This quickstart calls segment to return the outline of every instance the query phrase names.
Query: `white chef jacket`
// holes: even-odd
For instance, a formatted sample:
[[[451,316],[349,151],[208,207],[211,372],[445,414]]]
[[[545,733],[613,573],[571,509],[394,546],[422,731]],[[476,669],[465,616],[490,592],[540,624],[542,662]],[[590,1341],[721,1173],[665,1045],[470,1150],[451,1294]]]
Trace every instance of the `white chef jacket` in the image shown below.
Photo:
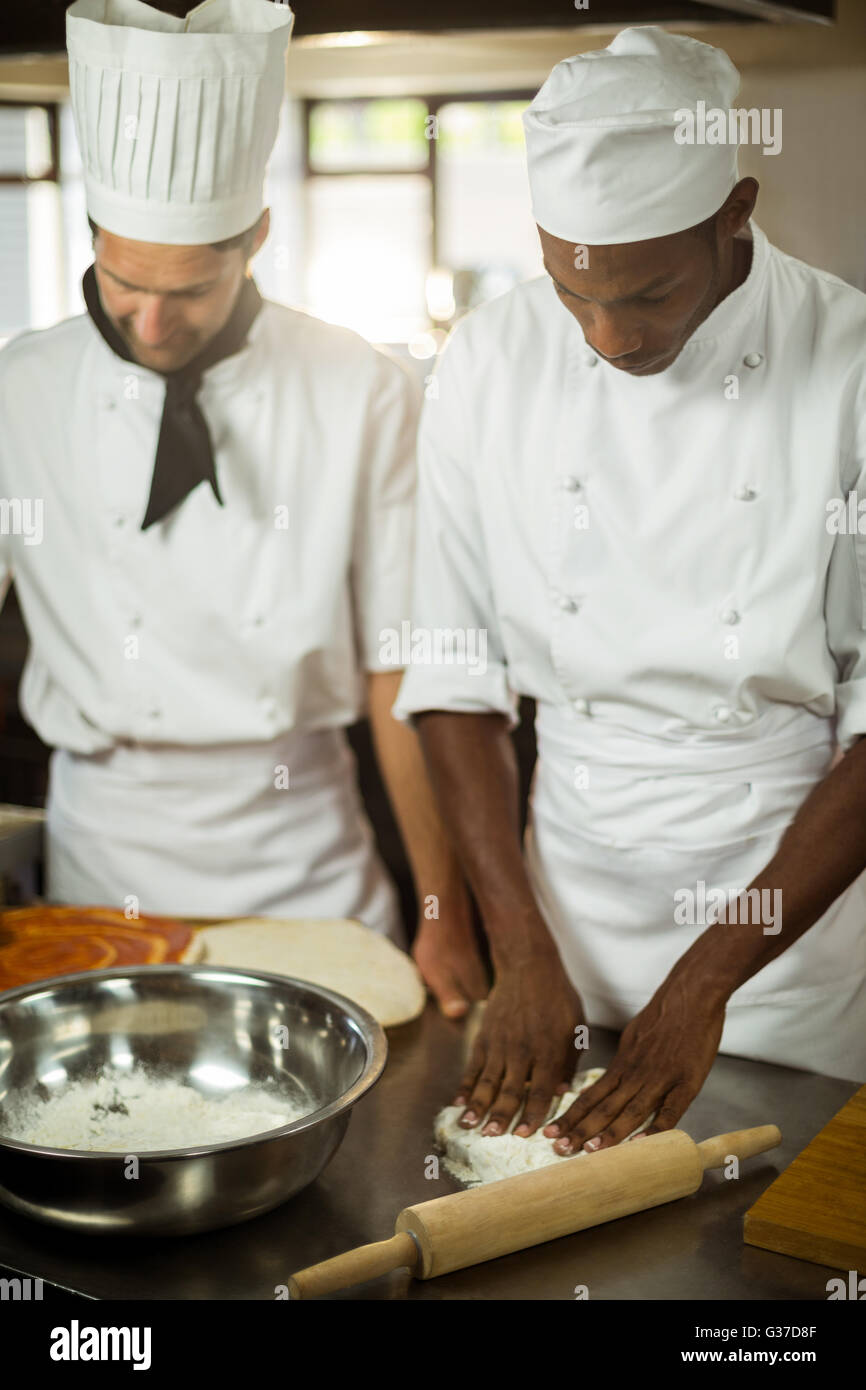
[[[37,545],[19,533],[0,536],[3,589],[13,575],[32,644],[19,693],[23,714],[55,753],[49,800],[49,862],[57,871],[51,895],[70,901],[111,901],[139,890],[150,911],[287,911],[321,916],[322,900],[306,901],[299,881],[312,876],[334,880],[325,915],[350,915],[366,905],[379,926],[393,931],[394,900],[380,873],[374,903],[367,892],[372,850],[366,827],[355,841],[351,889],[333,868],[347,848],[340,829],[357,815],[352,767],[341,731],[364,711],[364,672],[383,670],[380,630],[400,624],[408,603],[418,393],[407,371],[354,334],[275,303],[264,302],[242,350],[206,371],[198,398],[210,428],[223,505],[201,484],[165,520],[142,532],[163,406],[165,381],[158,373],[116,357],[86,315],[14,339],[0,355],[0,498],[42,500],[44,535]],[[237,792],[219,805],[220,831],[197,863],[190,841],[200,838],[220,767]],[[277,849],[265,882],[236,881],[261,858],[262,826],[252,829],[266,804],[282,808],[268,824]],[[237,840],[231,875],[224,866],[227,835]],[[276,767],[288,763],[289,788],[275,789]],[[294,888],[286,894],[286,863],[292,859]],[[303,738],[318,732],[315,758]],[[165,867],[173,845],[178,862],[170,874]]]
[[[471,659],[413,660],[394,708],[399,718],[426,709],[505,713],[514,723],[519,693],[536,698],[539,754],[532,791],[526,858],[540,904],[592,1021],[619,1027],[644,1004],[704,925],[675,924],[673,894],[700,884],[738,891],[766,864],[807,792],[830,768],[834,736],[845,750],[866,730],[866,536],[829,530],[828,503],[855,490],[866,500],[866,296],[777,250],[752,222],[753,256],[748,277],[700,325],[669,369],[650,377],[631,377],[597,358],[546,277],[525,284],[466,317],[450,339],[427,397],[421,429],[413,633],[450,630],[462,635]],[[755,976],[730,999],[723,1050],[859,1078],[866,1070],[866,891],[861,878],[799,942]],[[478,660],[480,631],[486,636],[486,661]]]

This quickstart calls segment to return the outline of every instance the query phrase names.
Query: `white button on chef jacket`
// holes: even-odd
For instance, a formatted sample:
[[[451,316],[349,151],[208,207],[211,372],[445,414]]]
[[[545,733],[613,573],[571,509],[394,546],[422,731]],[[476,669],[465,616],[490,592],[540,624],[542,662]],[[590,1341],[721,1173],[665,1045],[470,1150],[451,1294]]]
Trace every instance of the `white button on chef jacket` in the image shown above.
[[[643,1004],[700,930],[672,924],[672,894],[698,877],[740,890],[767,861],[808,790],[830,766],[833,725],[844,749],[866,730],[866,536],[833,535],[827,525],[827,502],[854,487],[866,499],[866,376],[861,348],[866,334],[866,298],[856,290],[779,252],[752,222],[753,256],[748,278],[711,313],[665,372],[633,378],[602,361],[588,372],[584,335],[544,276],[471,313],[455,330],[440,363],[438,396],[425,406],[419,444],[420,483],[413,621],[418,625],[486,632],[486,664],[411,664],[394,710],[402,718],[426,708],[515,714],[518,693],[536,698],[539,754],[527,851],[537,893],[574,982],[594,1007],[589,1019],[619,1027]],[[866,893],[860,880],[811,931],[734,995],[722,1048],[855,1078],[866,1069],[866,1031],[853,1036],[852,989],[866,1009]],[[581,477],[588,524],[577,530],[563,478]],[[791,1035],[766,1011],[765,998],[790,1001]],[[580,594],[579,616],[564,611],[557,597]],[[586,767],[585,787],[575,790],[574,766]]]
[[[254,322],[245,348],[206,371],[199,399],[215,444],[216,471],[225,506],[201,483],[165,520],[142,532],[164,399],[163,377],[114,356],[86,315],[13,340],[0,355],[0,497],[41,500],[44,536],[37,545],[20,535],[0,535],[2,589],[13,575],[32,643],[19,695],[24,714],[45,742],[66,754],[56,798],[72,818],[79,815],[96,766],[72,755],[112,753],[137,787],[156,769],[154,741],[167,750],[231,750],[240,788],[241,749],[251,749],[272,792],[275,765],[289,755],[311,777],[311,759],[297,742],[314,732],[342,730],[364,711],[364,672],[391,669],[382,658],[382,629],[398,630],[408,611],[418,391],[403,367],[354,334],[267,301]],[[317,785],[323,820],[352,820],[344,756],[323,744],[313,762],[324,771]],[[204,766],[212,789],[221,772],[219,756],[170,761],[166,765],[190,789]],[[324,807],[336,767],[346,786],[338,809]],[[292,860],[292,849],[274,828],[274,862]],[[114,805],[87,828],[106,836]],[[216,869],[215,911],[230,910]],[[241,850],[252,853],[266,839],[261,824]],[[118,861],[116,893],[135,890],[124,870]],[[270,888],[255,900],[279,909],[279,894]],[[151,910],[181,911],[150,892]],[[193,853],[188,841],[176,852],[178,860]],[[317,814],[311,792],[306,815]]]

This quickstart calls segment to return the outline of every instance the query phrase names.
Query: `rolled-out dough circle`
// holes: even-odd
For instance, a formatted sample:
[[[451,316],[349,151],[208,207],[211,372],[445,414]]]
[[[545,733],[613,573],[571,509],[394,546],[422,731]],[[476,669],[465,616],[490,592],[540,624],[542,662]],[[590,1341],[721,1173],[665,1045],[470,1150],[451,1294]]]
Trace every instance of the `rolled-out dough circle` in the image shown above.
[[[197,934],[203,945],[205,963],[287,975],[306,980],[345,995],[367,1009],[382,1026],[392,1026],[415,1019],[424,1010],[426,995],[423,979],[410,957],[385,937],[354,920],[256,919],[243,919],[201,929]]]

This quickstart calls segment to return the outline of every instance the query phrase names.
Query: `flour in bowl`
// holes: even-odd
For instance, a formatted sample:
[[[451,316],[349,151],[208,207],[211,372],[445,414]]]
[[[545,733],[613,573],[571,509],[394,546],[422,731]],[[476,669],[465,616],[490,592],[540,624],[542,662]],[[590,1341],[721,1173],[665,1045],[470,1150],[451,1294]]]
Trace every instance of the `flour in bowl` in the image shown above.
[[[77,1081],[43,1100],[33,1095],[6,1100],[0,1120],[0,1135],[20,1142],[65,1150],[116,1152],[129,1154],[212,1145],[247,1138],[291,1123],[312,1112],[313,1105],[298,1103],[253,1085],[218,1098],[206,1096],[178,1081],[153,1078],[138,1067],[131,1072],[108,1068],[97,1080]]]

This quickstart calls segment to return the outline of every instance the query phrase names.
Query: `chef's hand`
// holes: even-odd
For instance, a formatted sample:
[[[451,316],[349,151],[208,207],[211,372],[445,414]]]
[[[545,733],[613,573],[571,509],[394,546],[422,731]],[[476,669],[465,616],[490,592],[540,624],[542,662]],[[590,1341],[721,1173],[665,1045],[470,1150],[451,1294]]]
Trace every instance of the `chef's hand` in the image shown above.
[[[667,979],[647,1005],[624,1029],[616,1056],[602,1078],[586,1090],[558,1120],[546,1126],[543,1133],[556,1140],[554,1150],[560,1154],[610,1147],[623,1140],[656,1112],[654,1121],[644,1133],[651,1134],[674,1128],[700,1090],[712,1066],[720,1044],[726,1001],[710,998],[696,986],[677,979]]]
[[[411,953],[427,986],[436,999],[441,1012],[447,1017],[457,1019],[465,1015],[473,1001],[485,999],[488,993],[487,973],[478,950],[469,907],[462,906],[451,911],[446,911],[437,919],[420,918]]]
[[[482,1024],[453,1104],[468,1106],[459,1122],[465,1128],[475,1127],[491,1110],[482,1134],[503,1134],[519,1108],[527,1102],[515,1134],[526,1136],[536,1131],[548,1114],[553,1097],[566,1091],[575,1071],[575,1028],[584,1021],[580,998],[568,980],[556,955],[536,961],[524,969],[510,968],[498,972],[484,1012]]]

